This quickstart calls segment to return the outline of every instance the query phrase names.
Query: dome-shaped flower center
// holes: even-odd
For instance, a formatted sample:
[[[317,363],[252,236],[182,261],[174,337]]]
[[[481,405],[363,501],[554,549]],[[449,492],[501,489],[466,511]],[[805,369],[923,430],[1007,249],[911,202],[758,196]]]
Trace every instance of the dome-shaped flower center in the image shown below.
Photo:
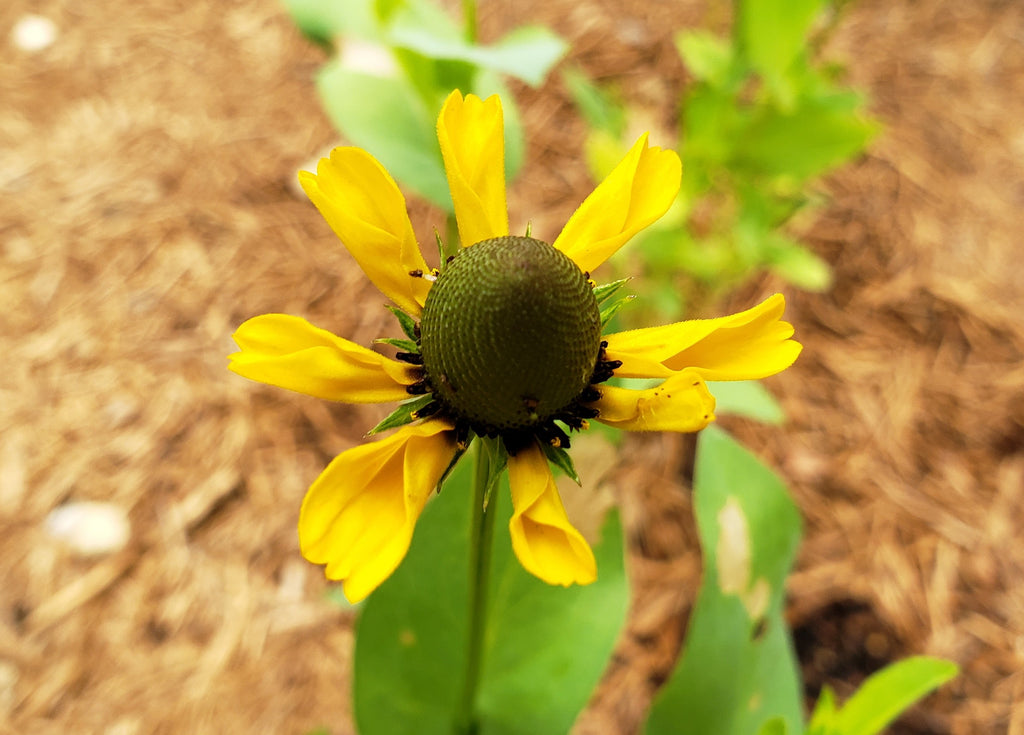
[[[466,420],[477,432],[490,433],[529,430],[559,413],[580,396],[592,377],[600,350],[600,313],[588,280],[571,259],[550,245],[532,238],[507,236],[483,241],[462,250],[446,267],[429,292],[422,314],[420,337],[423,366],[435,396],[459,418]]]

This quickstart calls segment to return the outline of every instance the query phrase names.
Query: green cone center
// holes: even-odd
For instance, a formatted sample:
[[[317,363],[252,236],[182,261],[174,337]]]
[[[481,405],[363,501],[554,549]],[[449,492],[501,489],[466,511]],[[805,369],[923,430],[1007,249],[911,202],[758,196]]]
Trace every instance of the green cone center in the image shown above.
[[[447,265],[429,292],[420,323],[420,340],[424,369],[435,396],[457,416],[484,433],[526,430],[552,418],[571,405],[590,382],[600,350],[600,312],[588,280],[572,260],[548,244],[532,238],[508,236],[482,241],[462,250]]]

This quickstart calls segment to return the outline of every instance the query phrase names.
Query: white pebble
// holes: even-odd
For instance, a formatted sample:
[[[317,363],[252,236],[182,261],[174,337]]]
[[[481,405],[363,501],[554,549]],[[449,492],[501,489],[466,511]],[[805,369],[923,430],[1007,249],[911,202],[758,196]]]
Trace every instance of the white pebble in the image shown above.
[[[124,548],[130,536],[130,525],[124,510],[112,504],[99,502],[82,501],[68,503],[53,510],[46,518],[45,526],[48,533],[65,544],[76,553],[83,556],[94,556],[112,553]]]
[[[42,50],[50,46],[55,41],[57,34],[57,28],[53,21],[39,15],[25,15],[16,22],[12,34],[14,44],[25,51],[34,52]]]

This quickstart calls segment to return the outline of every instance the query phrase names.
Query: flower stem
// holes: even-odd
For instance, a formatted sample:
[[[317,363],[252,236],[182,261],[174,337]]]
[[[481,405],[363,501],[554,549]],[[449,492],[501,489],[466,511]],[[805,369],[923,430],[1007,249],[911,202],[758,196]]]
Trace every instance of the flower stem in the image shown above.
[[[480,673],[487,608],[487,597],[495,514],[493,507],[486,497],[491,473],[491,459],[485,439],[478,438],[474,441],[476,467],[474,481],[471,530],[469,554],[470,570],[468,595],[470,606],[469,635],[467,654],[465,686],[461,704],[461,715],[457,731],[462,735],[475,735],[479,730],[475,710],[475,703]]]

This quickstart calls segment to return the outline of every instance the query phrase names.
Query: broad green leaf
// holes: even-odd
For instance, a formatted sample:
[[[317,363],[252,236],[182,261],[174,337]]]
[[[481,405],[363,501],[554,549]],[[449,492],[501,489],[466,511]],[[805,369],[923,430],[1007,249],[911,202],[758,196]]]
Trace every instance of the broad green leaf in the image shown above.
[[[419,735],[451,735],[465,679],[465,661],[468,637],[468,555],[472,462],[461,461],[438,496],[429,501],[418,522],[409,553],[396,572],[366,600],[357,624],[354,659],[354,715],[360,735],[391,735],[413,731]]]
[[[765,721],[757,732],[757,735],[786,735],[789,731],[787,722],[784,718],[780,717]]]
[[[909,658],[892,664],[868,678],[840,710],[827,719],[818,716],[816,711],[807,735],[878,735],[906,709],[935,689],[957,675],[958,667],[950,661],[922,656]]]
[[[746,127],[741,140],[737,141],[734,162],[737,167],[750,173],[784,177],[802,181],[821,174],[860,153],[876,133],[877,126],[858,112],[848,109],[847,100],[832,97],[807,101],[789,115],[767,109]]]
[[[677,34],[675,42],[681,57],[688,71],[697,79],[707,83],[716,88],[724,88],[729,84],[733,63],[733,50],[728,41],[707,31],[688,31]]]
[[[787,82],[786,74],[789,68],[803,51],[807,35],[823,4],[823,0],[739,0],[736,30],[739,42],[750,64],[765,80],[773,90],[785,96],[781,100],[784,108],[792,105],[792,85]]]
[[[772,425],[781,425],[785,420],[785,413],[772,395],[760,381],[730,381],[726,382],[708,382],[708,388],[716,400],[715,412],[719,415],[730,414],[753,419]]]
[[[292,19],[304,35],[323,46],[330,47],[338,37],[344,34],[355,34],[365,38],[373,38],[376,34],[377,24],[372,0],[283,0]]]
[[[525,572],[512,552],[507,526],[512,513],[506,477],[490,500],[496,516],[482,672],[477,701],[478,735],[563,735],[587,701],[605,667],[624,619],[628,600],[621,529],[615,516],[610,516],[594,549],[598,564],[598,580],[589,587],[551,587]],[[473,462],[462,461],[438,495],[429,502],[418,523],[410,551],[399,569],[366,602],[358,623],[355,654],[355,716],[360,735],[390,735],[407,732],[422,735],[452,735],[464,684],[468,631],[468,550]]]
[[[485,636],[486,654],[479,700],[481,719],[480,735],[564,735],[589,699],[607,665],[626,615],[629,593],[623,565],[623,534],[616,514],[610,514],[602,528],[600,542],[593,547],[598,566],[598,580],[591,585],[565,588],[547,585],[524,571],[512,552],[507,530],[511,513],[508,492],[504,488],[498,495],[500,512],[497,529],[490,594],[490,617]]]
[[[830,686],[824,685],[820,691],[819,698],[811,715],[805,735],[825,735],[832,732],[832,727],[837,711],[834,692]]]
[[[317,79],[318,89],[325,108],[333,123],[350,143],[366,150],[377,158],[395,179],[446,211],[453,211],[435,132],[436,110],[429,110],[405,79],[378,77],[345,69],[335,58],[324,66]]]
[[[544,79],[551,68],[563,55],[567,47],[566,43],[546,28],[538,27],[522,27],[511,32],[496,44],[485,46],[473,44],[458,36],[450,37],[441,36],[418,24],[407,23],[396,20],[388,35],[395,45],[417,52],[431,58],[462,61],[513,76],[533,86],[538,86]]]
[[[704,573],[700,592],[694,608],[680,663],[653,705],[645,732],[649,735],[679,735],[683,733],[714,733],[718,735],[751,735],[772,719],[781,720],[790,732],[802,731],[801,693],[795,657],[782,613],[785,579],[793,560],[800,536],[800,517],[782,482],[753,456],[722,431],[712,426],[699,436],[694,487],[694,508],[704,559]]]
[[[680,150],[683,167],[682,194],[688,201],[704,193],[711,187],[718,168],[734,158],[734,150],[742,141],[750,114],[739,107],[733,95],[703,84],[697,84],[688,93],[683,102]]]

